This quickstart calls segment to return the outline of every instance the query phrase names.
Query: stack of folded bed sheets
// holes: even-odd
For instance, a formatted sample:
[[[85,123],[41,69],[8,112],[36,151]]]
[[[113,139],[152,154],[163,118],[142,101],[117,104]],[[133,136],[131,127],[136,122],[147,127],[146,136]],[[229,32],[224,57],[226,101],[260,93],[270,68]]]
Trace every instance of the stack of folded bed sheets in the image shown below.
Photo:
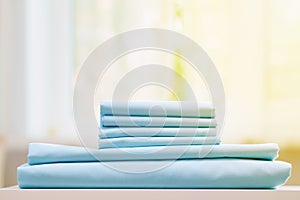
[[[99,148],[112,148],[135,147],[158,146],[192,145],[210,145],[219,144],[220,140],[217,136],[215,113],[214,108],[209,103],[178,102],[172,101],[174,102],[137,102],[133,103],[123,102],[105,102],[101,103],[100,111],[101,115],[100,121],[99,142]]]
[[[275,188],[285,183],[290,175],[291,166],[287,163],[275,160],[278,155],[279,147],[275,144],[220,144],[220,140],[216,129],[217,125],[214,113],[214,108],[208,104],[197,104],[185,102],[133,102],[128,104],[123,102],[102,102],[101,107],[101,114],[99,136],[99,149],[49,144],[35,143],[29,145],[28,163],[18,167],[18,180],[20,188]]]

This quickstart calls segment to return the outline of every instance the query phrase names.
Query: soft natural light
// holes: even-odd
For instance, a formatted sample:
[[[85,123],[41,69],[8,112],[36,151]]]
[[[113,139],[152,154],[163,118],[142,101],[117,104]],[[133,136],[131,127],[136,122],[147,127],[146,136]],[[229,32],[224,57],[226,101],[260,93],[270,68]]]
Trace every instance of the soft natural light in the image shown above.
[[[138,18],[132,18],[127,14],[136,9],[136,1],[128,1],[124,8],[122,3],[117,1],[86,1],[77,0],[75,4],[76,11],[75,32],[77,36],[75,41],[76,51],[75,55],[77,66],[81,64],[92,49],[111,35],[117,34],[124,24],[118,22],[123,19],[122,13],[126,13],[126,26],[132,29],[146,27],[162,27],[182,32],[194,40],[205,49],[216,65],[221,75],[225,87],[227,108],[226,117],[226,122],[223,133],[225,141],[231,142],[236,141],[244,142],[265,141],[277,142],[283,144],[292,143],[300,137],[297,130],[297,120],[300,116],[300,95],[297,91],[297,81],[300,75],[300,71],[297,67],[300,63],[296,50],[300,44],[299,38],[300,28],[296,25],[300,20],[297,14],[298,1],[241,1],[237,0],[227,1],[216,0],[210,1],[153,1],[145,2],[149,7],[139,9],[137,13],[146,13],[155,10],[156,16],[143,14]],[[191,81],[198,96],[206,96],[205,91],[200,89],[202,80],[193,76],[191,69],[183,65],[181,71]],[[108,18],[104,20],[109,10],[115,10],[117,14],[113,20]],[[124,59],[123,66],[128,69],[135,64]],[[105,84],[105,91],[112,91],[115,83]],[[154,98],[158,93],[145,93],[144,98]],[[101,24],[107,28],[99,30],[99,26],[91,25]],[[120,71],[113,72],[116,76],[107,76],[115,79]],[[173,12],[173,16],[164,14]],[[168,62],[168,66],[172,66],[172,62]]]
[[[25,0],[21,2],[0,0],[0,128],[0,159],[1,157],[1,143],[20,148],[25,142],[38,141],[56,141],[57,143],[80,144],[80,139],[76,131],[73,109],[73,95],[75,82],[82,65],[92,51],[109,38],[124,32],[141,28],[155,28],[166,29],[178,32],[193,40],[202,47],[214,63],[223,82],[226,98],[225,124],[222,130],[222,143],[278,143],[283,150],[280,157],[291,162],[299,169],[299,144],[300,94],[299,90],[300,70],[300,0],[294,0],[125,0],[53,0],[45,1]],[[211,101],[211,95],[204,80],[186,60],[168,52],[147,49],[142,51],[135,51],[121,57],[112,64],[99,80],[94,99],[95,115],[99,123],[99,115],[100,100],[111,100],[116,87],[125,75],[143,65],[157,64],[166,66],[182,76],[191,87],[198,101]],[[145,85],[132,92],[131,99],[138,100],[190,100],[191,96],[186,91],[181,80],[169,75],[157,73],[157,77],[163,77],[171,82],[172,88],[166,88],[161,85]],[[294,176],[288,181],[292,184],[299,184],[299,177]]]

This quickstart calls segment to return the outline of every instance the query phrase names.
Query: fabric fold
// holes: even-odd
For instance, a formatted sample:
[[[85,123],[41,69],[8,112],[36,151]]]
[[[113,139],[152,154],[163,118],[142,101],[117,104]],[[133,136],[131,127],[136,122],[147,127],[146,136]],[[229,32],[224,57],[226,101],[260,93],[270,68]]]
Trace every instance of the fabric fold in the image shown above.
[[[99,149],[110,148],[118,148],[135,147],[139,147],[160,146],[164,146],[185,145],[215,145],[220,144],[220,138],[214,137],[122,137],[124,138],[120,138],[100,139],[98,141],[98,145]]]
[[[183,117],[215,117],[215,110],[211,103],[207,103],[203,102],[201,103],[197,102],[177,101],[136,101],[120,102],[112,101],[114,102],[108,101],[102,101],[100,105],[100,113],[103,117],[103,115],[125,115],[130,116],[128,115],[135,116],[160,116]]]
[[[180,160],[175,162],[169,163],[162,161],[150,162],[152,161],[131,161],[113,162],[107,163],[103,162],[75,163],[64,163],[35,165],[23,165],[18,168],[18,182],[20,188],[116,188],[274,188],[285,183],[290,175],[290,164],[279,161],[263,161],[240,159],[204,159],[200,160]],[[152,171],[145,171],[154,164],[164,166],[159,169]],[[141,173],[132,173],[127,171],[121,170],[124,166],[131,171],[141,170]]]
[[[213,137],[217,135],[217,129],[215,128],[173,128],[151,127],[144,128],[136,127],[111,127],[107,128],[102,126],[99,130],[99,137],[102,138],[109,138],[130,137]]]
[[[101,125],[105,127],[197,127],[205,127],[203,128],[212,127],[216,127],[217,123],[215,119],[199,118],[192,118],[170,117],[148,117],[126,116],[110,116],[106,115],[101,117]]]
[[[172,146],[150,147],[124,148],[99,149],[51,144],[39,143],[32,143],[29,145],[28,160],[29,165],[65,162],[86,162],[107,161],[116,161],[161,160],[197,159],[210,158],[241,158],[250,159],[273,160],[278,157],[279,148],[277,144],[230,144],[212,145]]]

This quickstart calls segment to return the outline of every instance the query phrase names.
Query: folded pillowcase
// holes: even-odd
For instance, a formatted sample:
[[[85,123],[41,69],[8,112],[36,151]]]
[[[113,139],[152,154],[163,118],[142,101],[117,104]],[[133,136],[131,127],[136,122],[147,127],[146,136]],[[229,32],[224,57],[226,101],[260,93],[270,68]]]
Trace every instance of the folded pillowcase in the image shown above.
[[[215,137],[217,134],[217,129],[215,128],[186,128],[154,127],[107,127],[101,127],[99,130],[99,138],[109,138],[130,137]]]
[[[100,104],[100,113],[102,116],[107,115],[125,115],[130,116],[128,115],[135,116],[160,116],[183,117],[209,117],[211,118],[215,116],[215,110],[211,103],[206,103],[193,102],[181,101],[130,101],[126,102],[106,101],[102,101]]]
[[[194,128],[201,127],[205,127],[203,128],[212,127],[216,127],[217,123],[215,119],[197,118],[191,118],[169,117],[148,117],[126,116],[110,116],[104,115],[106,116],[101,116],[101,126],[108,127],[196,127]]]
[[[18,168],[18,182],[20,188],[117,188],[273,188],[278,186],[284,184],[290,175],[291,166],[287,163],[278,161],[268,161],[240,159],[204,159],[200,160],[179,160],[174,162],[156,161],[133,161],[109,162],[65,163],[34,165],[23,165]]]
[[[98,141],[99,149],[110,148],[138,147],[159,146],[164,146],[185,145],[213,145],[220,144],[220,138],[216,137],[124,137],[122,138],[99,139]]]
[[[277,144],[228,144],[214,145],[170,146],[143,147],[129,148],[122,148],[96,149],[81,147],[60,145],[41,143],[32,143],[29,145],[28,162],[31,165],[64,162],[95,162],[99,160],[102,161],[121,161],[144,160],[166,160],[212,158],[239,158],[273,160],[278,156],[279,148]]]

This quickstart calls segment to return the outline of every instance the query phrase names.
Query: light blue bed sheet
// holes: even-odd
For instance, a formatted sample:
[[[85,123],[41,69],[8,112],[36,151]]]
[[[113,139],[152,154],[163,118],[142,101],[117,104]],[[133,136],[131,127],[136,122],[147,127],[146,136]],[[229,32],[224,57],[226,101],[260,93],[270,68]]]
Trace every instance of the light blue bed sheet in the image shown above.
[[[215,117],[215,110],[211,103],[200,102],[165,101],[129,101],[121,102],[102,101],[100,104],[100,115],[125,115],[148,116],[161,116],[184,117]]]
[[[217,123],[216,119],[202,118],[191,118],[169,117],[148,117],[126,116],[110,116],[104,115],[106,116],[101,116],[101,123],[100,121],[101,126],[108,127],[196,127],[194,128],[201,127],[216,127]]]
[[[123,137],[121,138],[99,139],[98,140],[98,148],[100,149],[111,148],[117,148],[138,147],[159,146],[165,146],[192,145],[217,145],[221,142],[220,138],[216,137]]]
[[[65,163],[34,165],[23,165],[18,168],[18,179],[19,187],[23,189],[26,188],[273,188],[278,186],[284,184],[290,175],[291,164],[279,161],[271,161],[243,159],[203,159],[201,160],[180,160],[173,162],[159,170],[152,171],[141,173],[130,173],[126,171],[116,170],[125,166],[132,171],[149,168],[149,166],[160,164],[163,166],[165,161],[132,161],[110,162],[109,163],[101,162]]]
[[[215,128],[177,128],[157,127],[159,128],[153,127],[108,127],[110,128],[105,127],[101,127],[99,131],[99,137],[102,138],[109,138],[130,137],[212,137],[217,136],[217,129]]]
[[[96,149],[81,147],[41,143],[33,143],[29,144],[28,161],[30,165],[50,163],[67,162],[94,162],[99,160],[104,161],[121,161],[144,160],[165,160],[188,159],[211,158],[239,158],[256,159],[273,160],[278,157],[279,148],[277,144],[224,144],[212,146],[210,145],[175,146],[159,147],[148,147],[126,148]]]

